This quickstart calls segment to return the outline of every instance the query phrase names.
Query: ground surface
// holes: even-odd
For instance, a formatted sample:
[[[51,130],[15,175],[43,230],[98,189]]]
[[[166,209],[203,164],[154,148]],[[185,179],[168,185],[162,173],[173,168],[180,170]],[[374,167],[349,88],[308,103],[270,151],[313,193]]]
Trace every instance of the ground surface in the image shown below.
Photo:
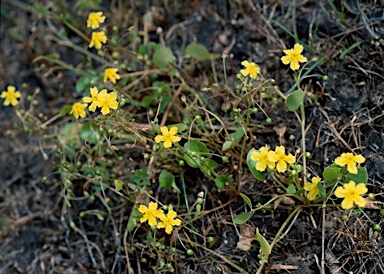
[[[384,202],[384,4],[379,1],[333,1],[341,16],[332,8],[329,1],[297,1],[295,6],[289,1],[186,1],[135,1],[136,10],[127,4],[131,16],[141,17],[148,10],[153,11],[155,25],[163,28],[165,42],[179,58],[185,46],[195,39],[213,53],[222,54],[225,49],[229,52],[227,67],[230,85],[241,67],[240,62],[246,58],[259,64],[265,77],[274,79],[281,91],[288,91],[293,84],[292,76],[287,66],[280,63],[281,51],[292,46],[296,41],[275,22],[292,31],[296,25],[298,38],[308,44],[313,50],[305,53],[308,58],[328,56],[323,64],[315,69],[315,73],[329,76],[329,82],[323,82],[319,77],[308,80],[309,91],[316,95],[319,100],[307,107],[307,145],[312,154],[311,171],[317,175],[339,155],[352,149],[364,155],[369,176],[368,187],[378,202]],[[78,218],[79,211],[103,209],[101,202],[90,203],[87,199],[77,199],[68,210],[63,206],[61,177],[57,175],[55,163],[60,161],[54,144],[46,145],[41,133],[26,133],[12,108],[0,105],[0,112],[0,258],[0,273],[127,273],[127,256],[123,247],[124,230],[133,204],[124,201],[115,202],[112,219],[98,220],[95,215]],[[324,210],[313,208],[303,210],[286,236],[275,246],[265,273],[320,273],[323,255],[326,273],[384,273],[384,246],[383,233],[372,230],[373,222],[384,228],[383,219],[376,204],[364,210],[364,214],[349,213],[348,222],[341,221],[342,210],[330,207]],[[42,116],[53,117],[75,94],[76,75],[65,71],[45,74],[46,70],[35,58],[57,52],[67,61],[77,65],[82,58],[70,49],[54,46],[49,38],[55,28],[48,25],[22,1],[1,1],[0,85],[2,89],[11,84],[21,88],[22,83],[28,83],[30,96],[38,87],[41,91],[36,97],[40,104],[35,107]],[[277,209],[255,214],[246,225],[235,228],[231,217],[244,211],[244,203],[240,197],[230,193],[217,194],[211,182],[207,182],[201,174],[192,169],[184,171],[188,187],[188,200],[193,201],[201,190],[214,193],[206,197],[207,209],[232,201],[220,211],[200,220],[195,227],[205,227],[207,234],[216,240],[207,246],[221,256],[216,256],[202,248],[196,248],[193,256],[188,256],[181,251],[171,260],[176,273],[238,273],[225,259],[229,259],[249,273],[255,273],[259,267],[257,246],[248,251],[236,249],[240,234],[250,226],[258,228],[267,240],[271,240],[295,206],[282,204]],[[257,128],[252,133],[258,137],[252,147],[259,147],[268,142],[272,147],[282,141],[289,143],[289,136],[294,135],[299,143],[299,127],[293,114],[288,115],[285,108],[269,106],[273,126]],[[129,254],[130,267],[135,273],[152,273],[153,258],[146,247],[146,232],[140,228],[135,235],[128,235],[127,242],[138,251]],[[259,183],[246,171],[241,190],[256,203],[268,200],[268,185]],[[124,156],[134,160],[120,165],[118,169],[132,171],[142,167],[141,149],[129,150]],[[175,196],[153,187],[153,193],[165,203],[176,203]],[[200,89],[213,83],[211,78],[204,78],[205,73],[196,73],[195,87]],[[154,28],[150,38],[158,41],[159,37]],[[103,7],[108,10],[117,3],[112,1]],[[77,224],[76,229],[71,229],[69,224],[72,219]],[[71,32],[69,36],[77,44],[76,36]],[[41,1],[48,6],[56,1]],[[280,140],[278,135],[282,128],[284,132]],[[225,102],[217,100],[218,107]],[[219,73],[219,81],[223,81],[223,76]],[[79,191],[83,188],[79,179]],[[43,176],[49,177],[42,183]],[[217,65],[220,73],[220,59]],[[169,9],[163,5],[169,3]]]

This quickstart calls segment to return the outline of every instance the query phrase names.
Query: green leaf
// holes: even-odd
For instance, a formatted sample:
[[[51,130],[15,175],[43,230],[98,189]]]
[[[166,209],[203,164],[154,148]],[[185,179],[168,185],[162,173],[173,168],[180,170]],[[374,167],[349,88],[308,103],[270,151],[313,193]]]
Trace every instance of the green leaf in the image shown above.
[[[131,232],[136,228],[137,224],[137,220],[141,215],[141,214],[138,210],[137,206],[134,206],[131,211],[130,216],[128,221],[127,226],[126,228],[127,232]]]
[[[175,180],[174,175],[164,170],[162,170],[160,174],[159,179],[160,187],[161,187],[165,189],[171,189],[173,184],[175,184]]]
[[[49,12],[48,11],[44,6],[37,4],[33,5],[32,4],[32,8],[33,10],[41,15],[45,16],[48,15]]]
[[[235,132],[230,134],[229,136],[231,140],[230,141],[226,141],[223,145],[223,146],[222,150],[224,151],[230,148],[237,146],[241,139],[244,135],[244,131],[240,126]]]
[[[96,10],[100,10],[100,4],[102,0],[78,0],[75,5],[78,10],[83,10],[87,9]]]
[[[252,207],[253,207],[250,199],[245,195],[241,193],[240,194],[240,195],[252,211]]]
[[[345,183],[347,183],[352,180],[352,181],[356,182],[356,184],[362,183],[367,184],[368,179],[368,175],[367,170],[365,167],[360,167],[359,169],[358,167],[358,172],[357,174],[347,173],[346,177],[345,178]]]
[[[271,252],[271,247],[267,240],[259,233],[259,229],[257,227],[256,230],[256,238],[259,243],[260,243],[261,249],[261,255],[264,256],[265,256],[265,260],[267,261],[268,257]]]
[[[317,188],[318,188],[320,193],[321,193],[322,196],[325,196],[325,190],[323,184],[321,182],[321,181],[317,183]]]
[[[227,176],[221,175],[220,175],[216,177],[215,182],[216,185],[219,190],[223,190],[226,184],[227,183],[231,183],[233,182],[233,178]]]
[[[249,212],[245,212],[240,214],[235,217],[234,222],[237,224],[243,224],[249,220],[247,219],[249,219],[252,212],[250,210]]]
[[[264,181],[265,179],[265,172],[261,172],[257,170],[256,169],[256,161],[252,160],[250,156],[251,156],[252,152],[256,151],[253,147],[249,152],[247,156],[247,163],[248,167],[253,175],[255,176],[255,178],[261,181]]]
[[[178,130],[176,131],[179,133],[185,131],[188,127],[188,126],[182,123],[178,123],[180,124],[174,124],[169,127],[169,128],[171,127],[176,126]]]
[[[199,61],[205,60],[209,60],[210,59],[210,55],[208,51],[203,45],[199,44],[189,44],[185,50],[185,52],[188,56],[189,55]]]
[[[176,59],[172,52],[170,48],[160,48],[154,52],[153,59],[154,64],[158,67],[161,68],[165,68],[167,67],[167,63],[174,61]]]
[[[121,189],[122,190],[124,183],[123,181],[119,180],[114,180],[115,189],[118,193]]]
[[[217,162],[211,159],[206,159],[204,160],[202,165],[203,165],[209,168],[210,169],[214,169],[218,167],[220,165]]]
[[[83,124],[80,130],[80,139],[89,143],[95,144],[100,140],[100,136],[97,130],[97,126],[95,123],[89,122]]]
[[[70,113],[72,109],[72,106],[70,105],[66,105],[62,107],[59,113],[60,113],[61,118],[62,117]]]
[[[286,102],[288,109],[293,112],[294,111],[295,111],[302,105],[303,105],[306,93],[304,91],[300,90],[297,90],[288,95]]]
[[[91,77],[87,75],[83,75],[77,80],[75,88],[78,93],[82,93],[92,86],[91,83]]]
[[[287,189],[287,193],[290,194],[295,194],[297,191],[294,185],[292,184],[288,186]]]
[[[323,177],[326,182],[333,181],[333,180],[337,180],[342,174],[341,175],[342,168],[340,167],[335,167],[331,166],[324,169],[323,173]]]
[[[192,167],[197,168],[201,166],[201,162],[200,157],[202,153],[204,157],[212,158],[210,157],[212,157],[204,144],[197,140],[192,140],[188,142],[187,141],[184,145],[185,150],[186,148],[186,152],[182,155],[184,155],[184,159],[187,163],[188,165]]]

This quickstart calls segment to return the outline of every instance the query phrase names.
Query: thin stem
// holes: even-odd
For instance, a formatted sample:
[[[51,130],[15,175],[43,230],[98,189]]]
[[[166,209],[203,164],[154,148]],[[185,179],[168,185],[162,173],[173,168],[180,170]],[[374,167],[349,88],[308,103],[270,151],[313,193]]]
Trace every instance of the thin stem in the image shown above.
[[[301,115],[301,124],[302,142],[302,152],[303,158],[302,156],[303,168],[303,186],[306,182],[307,178],[306,157],[306,152],[305,133],[305,114],[304,105],[303,103],[300,107]]]

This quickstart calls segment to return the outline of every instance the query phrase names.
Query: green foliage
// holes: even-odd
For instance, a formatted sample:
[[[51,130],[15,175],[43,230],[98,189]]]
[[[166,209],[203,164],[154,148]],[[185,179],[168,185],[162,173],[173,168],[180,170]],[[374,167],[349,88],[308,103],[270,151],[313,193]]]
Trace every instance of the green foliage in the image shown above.
[[[252,157],[250,157],[253,151],[256,151],[253,147],[249,152],[247,156],[247,163],[248,167],[253,175],[256,176],[254,177],[260,181],[264,181],[265,179],[265,172],[261,172],[256,169],[256,163],[258,163],[250,158]]]
[[[342,174],[341,171],[344,170],[340,167],[335,166],[331,166],[326,168],[325,168],[323,172],[323,177],[326,182],[330,182],[331,181],[340,179]]]
[[[187,141],[184,145],[185,150],[186,149],[183,155],[184,160],[186,161],[188,165],[194,168],[198,168],[201,164],[201,160],[200,155],[204,155],[204,157],[208,157],[210,158],[211,156],[208,149],[207,148],[203,143],[197,140],[192,140],[188,142]]]
[[[169,48],[164,48],[166,47],[158,49],[154,52],[153,59],[153,61],[156,66],[160,68],[166,68],[168,63],[171,62],[173,62],[176,58],[173,54],[171,49]]]
[[[235,217],[234,221],[235,223],[241,225],[239,224],[243,224],[248,221],[250,217],[252,212],[250,211],[246,212],[240,214]]]
[[[199,44],[191,44],[187,46],[185,50],[185,53],[198,61],[208,60],[210,59],[210,55],[208,51],[203,45]]]
[[[219,190],[223,190],[226,184],[227,183],[231,183],[233,182],[233,178],[227,176],[221,175],[216,177],[215,182],[216,185]]]
[[[302,105],[303,105],[306,94],[304,91],[300,90],[296,90],[287,96],[286,103],[289,110],[293,112],[294,111],[295,111]]]
[[[366,168],[365,167],[362,167],[358,168],[358,173],[356,174],[348,173],[346,174],[344,182],[347,183],[352,180],[358,184],[359,183],[367,184],[368,180],[368,173]]]
[[[260,243],[261,253],[260,252],[261,258],[260,257],[261,264],[265,263],[268,261],[268,257],[271,252],[271,247],[267,240],[259,233],[259,229],[257,227],[256,230],[256,238],[259,243]]]
[[[162,170],[159,177],[159,181],[160,187],[167,189],[171,189],[174,184],[175,186],[175,179],[174,175],[164,170]]]
[[[244,135],[244,130],[240,127],[238,128],[237,128],[235,132],[230,134],[229,137],[230,137],[230,141],[226,141],[223,145],[222,150],[224,151],[234,147],[237,146]]]

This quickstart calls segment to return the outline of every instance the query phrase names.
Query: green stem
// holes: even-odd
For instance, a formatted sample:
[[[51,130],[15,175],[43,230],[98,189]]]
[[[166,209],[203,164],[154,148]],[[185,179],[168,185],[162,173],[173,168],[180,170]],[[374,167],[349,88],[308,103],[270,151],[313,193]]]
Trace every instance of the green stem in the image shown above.
[[[307,178],[306,157],[306,152],[305,133],[305,114],[304,105],[303,103],[300,107],[301,115],[301,124],[302,142],[302,152],[303,158],[302,156],[303,168],[303,186],[306,182]]]

